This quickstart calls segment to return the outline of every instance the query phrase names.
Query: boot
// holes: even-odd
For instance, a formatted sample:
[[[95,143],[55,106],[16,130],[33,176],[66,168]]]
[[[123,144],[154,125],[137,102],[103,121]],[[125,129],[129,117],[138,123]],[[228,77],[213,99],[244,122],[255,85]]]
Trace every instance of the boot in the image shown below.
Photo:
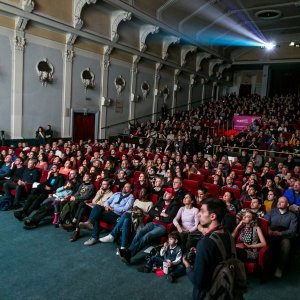
[[[54,218],[52,224],[54,224],[54,225],[58,223],[59,219],[57,218],[59,218],[58,213],[54,213]]]

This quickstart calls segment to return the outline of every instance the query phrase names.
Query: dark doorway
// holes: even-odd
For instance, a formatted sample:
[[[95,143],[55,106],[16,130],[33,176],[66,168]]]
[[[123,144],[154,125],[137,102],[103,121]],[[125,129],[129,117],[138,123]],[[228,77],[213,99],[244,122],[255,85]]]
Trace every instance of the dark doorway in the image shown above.
[[[251,85],[247,84],[241,84],[240,86],[239,93],[239,97],[245,97],[251,94]]]
[[[82,139],[82,140],[86,141],[90,139],[94,140],[95,136],[95,114],[91,113],[87,114],[81,113],[74,113],[73,138],[74,141],[77,142]]]

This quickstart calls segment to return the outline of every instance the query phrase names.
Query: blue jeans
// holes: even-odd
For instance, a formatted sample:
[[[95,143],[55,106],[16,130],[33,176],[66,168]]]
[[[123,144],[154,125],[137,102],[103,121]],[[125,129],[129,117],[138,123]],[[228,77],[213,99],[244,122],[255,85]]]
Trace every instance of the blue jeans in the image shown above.
[[[127,243],[131,230],[130,231],[131,225],[131,213],[124,213],[118,221],[111,233],[112,237],[116,237],[118,233],[122,230],[121,243],[121,247],[126,247],[127,245]]]
[[[157,224],[153,222],[149,222],[151,223],[147,223],[144,227],[137,231],[136,235],[133,240],[129,248],[128,249],[130,252],[132,256],[136,255],[139,251],[145,247],[145,246],[150,245],[150,243],[167,234],[167,228],[162,225]]]
[[[100,229],[99,221],[103,221],[108,223],[109,224],[115,224],[117,220],[119,217],[120,216],[111,211],[105,211],[105,209],[103,206],[97,205],[92,209],[92,210],[89,217],[90,222],[93,224],[93,228],[92,235],[93,238],[97,238],[99,237]]]

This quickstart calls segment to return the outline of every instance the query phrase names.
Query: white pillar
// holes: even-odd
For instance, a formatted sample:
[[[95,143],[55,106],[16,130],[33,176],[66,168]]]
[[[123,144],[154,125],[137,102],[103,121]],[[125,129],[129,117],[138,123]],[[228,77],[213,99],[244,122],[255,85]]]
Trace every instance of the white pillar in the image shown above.
[[[177,88],[175,91],[175,84],[177,87],[178,83],[178,77],[181,71],[179,69],[175,69],[174,73],[173,82],[172,93],[171,95],[172,99],[171,110],[171,114],[174,115],[175,113],[175,108],[177,104]]]
[[[110,61],[110,54],[112,50],[112,48],[107,46],[105,46],[105,52],[102,61],[101,71],[100,98],[100,118],[99,127],[100,125],[99,132],[99,138],[101,139],[105,139],[106,137],[106,130],[104,127],[108,126],[107,125],[107,104],[106,106],[103,100],[103,99],[107,98],[108,94],[108,80]]]
[[[140,59],[140,56],[135,56],[137,55],[133,56],[133,63],[131,68],[130,77],[130,88],[129,107],[129,115],[128,119],[131,120],[135,118],[135,104],[136,94],[135,96],[136,91],[137,77],[138,70],[137,66]]]
[[[67,138],[71,137],[71,106],[72,76],[72,72],[73,60],[74,54],[73,47],[69,45],[65,45],[65,50],[63,56],[63,87],[62,110],[62,118],[61,135],[62,137]]]
[[[202,96],[201,94],[202,105],[204,103],[205,91],[205,79],[202,78],[201,80],[202,88]]]
[[[157,118],[157,111],[158,97],[159,91],[158,91],[160,76],[160,71],[162,67],[162,64],[160,63],[156,63],[155,67],[154,82],[154,89],[153,98],[152,115],[152,122],[156,122]]]
[[[216,101],[220,100],[219,99],[219,95],[220,87],[218,84],[216,87]]]
[[[192,109],[191,108],[192,96],[192,91],[195,81],[195,75],[190,75],[189,89],[188,92],[188,110]]]
[[[12,101],[11,106],[11,139],[22,139],[22,130],[23,108],[23,80],[24,58],[24,51],[26,42],[24,36],[24,32],[16,30],[11,44],[12,50],[12,79],[11,92],[12,98],[11,96]]]

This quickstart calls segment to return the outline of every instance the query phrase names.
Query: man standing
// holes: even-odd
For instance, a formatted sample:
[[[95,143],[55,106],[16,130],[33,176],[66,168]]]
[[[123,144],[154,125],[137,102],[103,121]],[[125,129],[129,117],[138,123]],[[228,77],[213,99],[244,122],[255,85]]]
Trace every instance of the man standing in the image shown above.
[[[222,240],[227,253],[231,253],[231,235],[222,229],[221,224],[226,213],[226,204],[220,199],[209,198],[202,201],[202,205],[199,214],[200,225],[203,227],[203,231],[204,237],[198,242],[197,246],[195,262],[194,266],[191,265],[186,258],[183,258],[183,262],[186,268],[187,274],[190,280],[193,284],[193,300],[205,299],[204,298],[211,286],[213,273],[216,267],[223,259],[216,243],[209,237],[212,233],[216,232]]]

